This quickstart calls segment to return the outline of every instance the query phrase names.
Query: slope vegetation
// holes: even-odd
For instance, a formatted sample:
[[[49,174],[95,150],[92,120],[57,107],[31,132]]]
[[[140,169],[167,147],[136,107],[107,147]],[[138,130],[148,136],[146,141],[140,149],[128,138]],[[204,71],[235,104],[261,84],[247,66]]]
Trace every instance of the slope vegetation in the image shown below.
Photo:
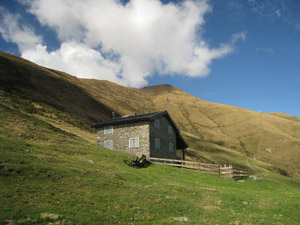
[[[108,105],[105,105],[94,99],[89,92],[80,86],[81,82],[77,78],[64,73],[39,66],[21,58],[2,52],[0,54],[0,89],[6,92],[16,94],[24,98],[28,98],[37,102],[43,103],[62,111],[70,113],[73,116],[83,120],[86,122],[96,121],[109,118],[111,114],[111,110]]]
[[[282,177],[281,182],[264,180],[259,182],[248,179],[243,182],[223,179],[217,177],[183,169],[157,165],[152,165],[145,169],[138,169],[127,166],[123,161],[132,157],[126,154],[105,149],[89,143],[73,133],[60,129],[48,122],[46,115],[57,116],[58,123],[64,126],[67,116],[62,117],[59,112],[30,100],[25,100],[12,94],[2,92],[0,106],[0,224],[182,224],[181,219],[189,220],[193,224],[299,224],[300,218],[299,212],[300,200],[299,183],[294,183],[288,178]]]
[[[269,114],[256,112],[236,107],[208,102],[202,100],[183,92],[179,89],[165,85],[159,86],[147,87],[141,90],[152,95],[152,99],[158,110],[167,109],[178,125],[185,133],[194,154],[211,160],[225,163],[231,160],[235,163],[245,166],[251,167],[259,164],[270,169],[275,170],[285,175],[289,174],[299,179],[300,169],[296,162],[300,160],[300,133],[299,118],[284,114],[279,113],[275,114]],[[167,98],[171,99],[167,104],[166,100]]]
[[[67,132],[71,132],[75,135],[91,142],[95,142],[95,132],[88,127],[92,122],[104,120],[110,118],[113,110],[118,115],[132,114],[133,112],[142,113],[163,110],[167,110],[175,121],[190,146],[187,152],[189,159],[226,164],[233,164],[239,167],[247,168],[260,175],[270,177],[275,172],[300,180],[300,167],[299,163],[300,157],[300,118],[281,113],[266,114],[235,107],[208,102],[190,95],[175,87],[168,85],[162,85],[138,89],[125,87],[106,81],[86,79],[79,79],[63,72],[41,67],[28,61],[6,53],[0,52],[0,88],[3,94],[14,95],[14,104],[19,106],[31,115]],[[22,101],[27,102],[27,108],[22,106]],[[167,104],[166,98],[171,99]]]

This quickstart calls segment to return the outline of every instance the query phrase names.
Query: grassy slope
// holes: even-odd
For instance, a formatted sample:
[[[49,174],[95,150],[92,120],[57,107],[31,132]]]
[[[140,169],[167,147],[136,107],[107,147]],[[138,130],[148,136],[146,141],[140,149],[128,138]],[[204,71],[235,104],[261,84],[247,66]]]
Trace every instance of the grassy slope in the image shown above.
[[[37,65],[31,62],[16,56],[11,55],[0,51],[0,89],[35,101],[41,103],[46,104],[59,110],[70,113],[72,116],[87,122],[97,122],[97,121],[110,118],[111,114],[111,110],[108,105],[105,105],[94,99],[88,91],[83,89],[80,85],[81,84],[80,80],[65,73],[45,68]]]
[[[81,79],[81,86],[90,93],[91,93],[96,100],[104,104],[104,105],[108,105],[116,112],[121,116],[129,114],[133,114],[133,112],[140,113],[146,113],[155,111],[156,109],[149,95],[144,93],[138,89],[126,87],[107,81],[88,79]]]
[[[299,204],[300,200],[299,184],[294,183],[289,179],[282,177],[281,182],[263,180],[258,182],[249,179],[242,183],[192,171],[164,166],[153,165],[146,169],[134,169],[124,164],[122,160],[130,158],[130,155],[103,149],[84,140],[75,135],[57,128],[48,123],[47,119],[56,116],[55,111],[28,100],[21,101],[19,97],[8,94],[2,93],[0,108],[0,224],[135,224],[176,224],[174,218],[184,216],[191,219],[191,224],[300,224]],[[177,196],[176,200],[165,198],[168,196]],[[65,124],[67,118],[57,120]],[[87,160],[93,160],[95,164],[90,164]]]
[[[153,101],[159,111],[167,109],[185,135],[191,147],[189,154],[194,158],[200,158],[221,163],[231,163],[257,170],[257,166],[277,171],[283,174],[289,174],[300,180],[300,167],[298,163],[300,159],[299,144],[300,146],[300,123],[292,116],[285,118],[276,115],[261,113],[235,107],[203,101],[180,90],[169,85],[160,85],[162,86],[145,87],[143,91],[153,96]],[[167,105],[166,98],[171,99]],[[266,151],[268,148],[272,152]]]
[[[300,127],[299,118],[284,114],[265,114],[239,108],[204,101],[196,98],[170,85],[163,85],[141,89],[128,88],[110,82],[85,79],[78,79],[62,72],[44,68],[15,56],[0,52],[0,89],[35,101],[36,106],[33,110],[41,111],[38,107],[42,106],[43,111],[47,108],[46,112],[39,112],[36,117],[58,128],[72,133],[91,142],[95,141],[93,132],[88,128],[91,122],[110,118],[112,109],[119,115],[132,114],[133,112],[142,113],[158,110],[168,110],[181,130],[190,147],[187,152],[188,159],[230,164],[248,168],[262,176],[270,176],[269,170],[292,176],[299,180],[300,172],[299,159]],[[166,97],[172,100],[166,105]]]

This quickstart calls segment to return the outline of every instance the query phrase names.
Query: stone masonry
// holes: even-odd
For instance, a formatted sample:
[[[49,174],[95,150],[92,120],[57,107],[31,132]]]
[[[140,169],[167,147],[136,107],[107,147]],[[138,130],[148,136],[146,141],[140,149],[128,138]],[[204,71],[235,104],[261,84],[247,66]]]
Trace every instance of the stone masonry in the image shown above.
[[[177,148],[183,151],[183,158],[184,156],[184,149],[188,147],[188,146],[180,134],[179,130],[167,111],[163,111],[159,112],[155,112],[144,114],[135,115],[130,115],[114,118],[113,119],[92,125],[94,127],[98,129],[97,138],[98,145],[118,151],[127,153],[139,156],[144,155],[158,158],[177,159],[177,155],[176,152]]]
[[[104,127],[98,129],[98,134],[97,141],[98,145],[104,147],[104,141],[108,140],[112,140],[113,144],[113,150],[119,151],[139,156],[143,155],[150,156],[150,144],[149,140],[150,136],[149,131],[149,122],[148,121],[144,122],[141,122],[125,124],[113,125],[113,133],[104,135]],[[139,138],[139,148],[129,148],[129,138]]]

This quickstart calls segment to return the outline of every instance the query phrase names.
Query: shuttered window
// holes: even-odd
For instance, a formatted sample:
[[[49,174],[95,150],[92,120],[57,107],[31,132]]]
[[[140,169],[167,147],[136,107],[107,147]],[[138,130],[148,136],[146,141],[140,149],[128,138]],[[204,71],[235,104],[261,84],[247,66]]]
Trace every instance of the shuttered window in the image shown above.
[[[173,131],[172,126],[168,126],[168,132],[169,134],[173,134]]]
[[[113,132],[113,126],[108,126],[104,127],[104,135],[112,134]]]
[[[130,138],[129,141],[129,148],[139,148],[139,138]]]
[[[104,147],[109,149],[113,149],[113,144],[112,140],[107,140],[105,141],[104,142]]]
[[[174,148],[173,143],[169,143],[169,151],[172,152],[174,151]]]
[[[156,149],[160,149],[160,139],[159,138],[155,138],[155,147]]]
[[[157,119],[155,119],[155,128],[160,128],[160,121]]]

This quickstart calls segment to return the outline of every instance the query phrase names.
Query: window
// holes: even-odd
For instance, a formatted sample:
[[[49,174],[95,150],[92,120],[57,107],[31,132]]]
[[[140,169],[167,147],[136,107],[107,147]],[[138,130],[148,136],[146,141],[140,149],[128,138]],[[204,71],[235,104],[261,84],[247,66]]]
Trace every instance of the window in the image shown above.
[[[156,149],[160,149],[160,139],[156,138],[155,139],[155,147]]]
[[[169,143],[169,151],[172,152],[174,151],[173,144],[174,143]]]
[[[168,126],[168,132],[169,134],[173,134],[173,131],[172,126]]]
[[[160,121],[157,119],[155,119],[155,128],[160,128]]]
[[[109,149],[113,149],[113,144],[112,140],[107,140],[105,141],[104,142],[104,147]]]
[[[129,148],[139,148],[139,138],[130,138],[129,141]]]
[[[112,134],[113,132],[113,126],[106,126],[108,127],[104,127],[104,135]]]

